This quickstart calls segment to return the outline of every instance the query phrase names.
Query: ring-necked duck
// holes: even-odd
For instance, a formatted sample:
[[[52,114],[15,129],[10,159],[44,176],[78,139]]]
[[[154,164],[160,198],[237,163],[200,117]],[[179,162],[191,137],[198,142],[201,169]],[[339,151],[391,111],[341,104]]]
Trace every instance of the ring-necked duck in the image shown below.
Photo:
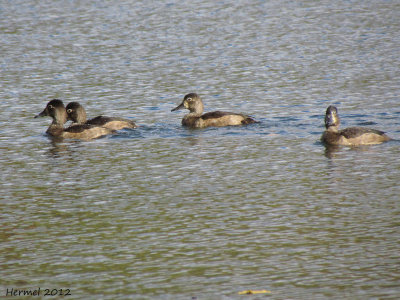
[[[68,116],[68,120],[70,120],[74,123],[81,124],[87,124],[91,125],[102,126],[114,130],[119,130],[125,128],[137,128],[136,124],[132,121],[127,119],[115,117],[99,116],[89,120],[86,119],[86,113],[82,105],[77,102],[71,102],[67,105],[66,109]]]
[[[57,99],[53,99],[47,104],[45,109],[39,114],[34,118],[46,116],[50,116],[53,120],[51,124],[47,129],[46,133],[54,137],[65,138],[78,139],[82,139],[87,140],[100,137],[109,134],[113,132],[113,130],[104,127],[82,124],[84,125],[73,125],[69,127],[64,129],[64,125],[67,121],[67,115],[65,107],[62,101]]]
[[[352,127],[341,130],[339,130],[340,121],[337,110],[336,106],[329,106],[326,111],[325,120],[325,124],[326,130],[323,134],[321,138],[322,142],[331,145],[346,145],[350,146],[378,144],[392,139],[383,132],[378,130],[368,128],[358,127]]]
[[[184,116],[182,120],[182,125],[187,126],[193,128],[202,128],[212,126],[221,127],[219,126],[239,125],[243,125],[247,124],[256,123],[256,121],[250,117],[246,115],[228,112],[218,111],[210,112],[202,114],[204,110],[204,106],[202,101],[200,97],[195,93],[188,93],[184,98],[182,103],[171,111],[179,110],[184,108],[188,109],[190,113]]]

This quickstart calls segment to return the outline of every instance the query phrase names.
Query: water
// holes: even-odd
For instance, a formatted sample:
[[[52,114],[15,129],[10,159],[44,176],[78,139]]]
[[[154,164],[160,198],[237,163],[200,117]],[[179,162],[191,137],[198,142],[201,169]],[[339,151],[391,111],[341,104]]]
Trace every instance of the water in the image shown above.
[[[400,177],[399,144],[397,140],[371,147],[327,149],[319,142],[326,107],[332,103],[338,107],[343,126],[368,126],[386,131],[392,138],[399,139],[400,7],[398,1],[329,1],[296,3],[288,1],[173,1],[166,3],[159,1],[95,1],[3,1],[0,5],[0,97],[1,194],[0,225],[0,295],[5,297],[7,289],[70,289],[70,299],[259,299],[265,296],[239,296],[238,291],[266,289],[272,292],[265,297],[275,299],[397,299],[400,294],[400,232],[399,181]],[[49,100],[57,97],[65,101],[81,101],[91,117],[101,114],[131,118],[142,127],[89,142],[73,141],[54,142],[44,135],[50,119],[32,119]],[[184,112],[170,112],[188,92],[197,92],[203,97],[206,111],[221,109],[249,114],[262,122],[244,127],[214,128],[191,130],[179,126]]]

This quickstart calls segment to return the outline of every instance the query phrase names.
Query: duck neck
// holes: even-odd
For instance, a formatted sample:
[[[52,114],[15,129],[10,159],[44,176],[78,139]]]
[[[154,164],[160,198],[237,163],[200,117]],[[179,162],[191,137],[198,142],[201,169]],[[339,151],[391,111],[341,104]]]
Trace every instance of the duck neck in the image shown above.
[[[190,111],[189,115],[192,116],[201,116],[204,110],[204,106],[202,102],[198,101],[200,102],[195,103],[197,104],[195,105],[189,109]]]
[[[84,124],[87,120],[86,112],[85,111],[83,107],[79,107],[78,111],[77,112],[76,123],[80,124]]]
[[[338,132],[338,126],[336,125],[332,126],[330,126],[326,128],[327,131],[332,132]]]
[[[59,110],[55,111],[55,115],[51,118],[53,118],[53,121],[51,125],[55,126],[59,126],[63,127],[64,125],[67,121],[67,114],[65,110],[65,109],[63,110]]]
[[[202,114],[202,112],[190,112],[185,116],[188,117],[200,117]]]

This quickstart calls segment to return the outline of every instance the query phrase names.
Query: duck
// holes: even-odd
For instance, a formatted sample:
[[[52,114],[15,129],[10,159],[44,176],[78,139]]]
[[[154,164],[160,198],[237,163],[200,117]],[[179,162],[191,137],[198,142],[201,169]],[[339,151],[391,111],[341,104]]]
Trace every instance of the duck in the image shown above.
[[[53,120],[46,132],[49,135],[56,138],[77,139],[88,140],[96,138],[110,134],[114,132],[113,130],[104,127],[86,124],[80,124],[72,125],[68,128],[64,128],[64,125],[67,121],[68,116],[64,105],[62,100],[57,99],[53,99],[47,103],[46,107],[42,112],[35,116],[35,118],[47,116],[50,116]]]
[[[71,120],[75,124],[84,124],[100,126],[114,130],[118,130],[126,128],[137,128],[137,125],[132,121],[127,119],[116,117],[98,116],[89,120],[86,119],[86,111],[80,103],[76,102],[70,102],[66,107],[67,114],[68,116],[68,120]]]
[[[339,130],[340,120],[337,108],[331,105],[326,110],[325,120],[325,124],[326,130],[321,136],[321,140],[324,144],[337,146],[340,145],[353,146],[366,145],[370,145],[379,144],[392,139],[382,131],[374,129],[362,127],[350,127],[345,129]]]
[[[175,111],[186,108],[191,112],[184,116],[182,120],[182,125],[192,128],[203,128],[212,126],[217,127],[239,125],[244,125],[254,123],[258,123],[254,119],[246,115],[237,113],[228,112],[220,111],[216,111],[210,112],[203,114],[204,108],[203,101],[197,93],[190,93],[185,95],[182,103],[170,111]]]

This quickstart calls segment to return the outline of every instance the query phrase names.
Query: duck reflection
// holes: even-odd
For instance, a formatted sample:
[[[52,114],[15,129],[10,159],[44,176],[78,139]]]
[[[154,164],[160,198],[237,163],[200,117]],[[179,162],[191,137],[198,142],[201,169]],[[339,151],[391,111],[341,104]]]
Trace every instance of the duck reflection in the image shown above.
[[[71,156],[75,151],[76,146],[80,145],[82,141],[76,140],[70,140],[66,143],[64,139],[55,137],[53,138],[49,138],[50,140],[50,145],[46,152],[47,157],[56,158],[68,156]]]

